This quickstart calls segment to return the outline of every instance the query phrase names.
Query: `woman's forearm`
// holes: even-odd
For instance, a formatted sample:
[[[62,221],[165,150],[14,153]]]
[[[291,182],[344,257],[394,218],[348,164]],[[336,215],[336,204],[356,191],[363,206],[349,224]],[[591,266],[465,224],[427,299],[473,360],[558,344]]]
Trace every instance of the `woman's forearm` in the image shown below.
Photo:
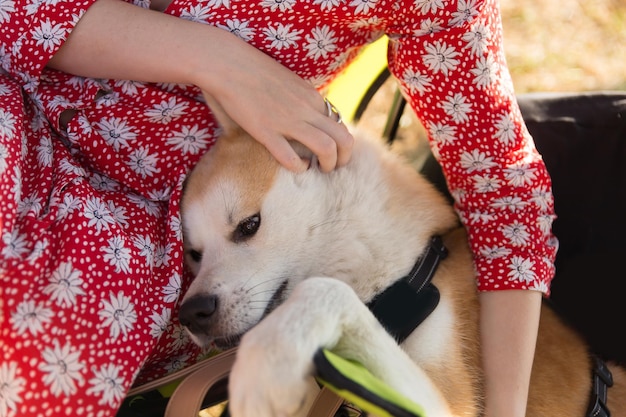
[[[197,84],[201,82],[196,78],[200,70],[206,74],[216,70],[215,79],[224,76],[219,71],[220,62],[224,61],[229,50],[236,43],[236,48],[252,48],[228,32],[218,28],[189,21],[155,11],[141,8],[120,0],[99,0],[87,10],[64,44],[49,62],[48,66],[73,74],[89,77],[113,79],[126,79],[148,82],[164,82]],[[206,75],[201,79],[205,82],[210,81],[212,77]]]
[[[480,293],[481,311],[480,321],[483,364],[486,380],[486,417],[495,416],[521,417],[525,416],[531,369],[534,357],[542,294],[538,291],[522,290],[507,290]]]

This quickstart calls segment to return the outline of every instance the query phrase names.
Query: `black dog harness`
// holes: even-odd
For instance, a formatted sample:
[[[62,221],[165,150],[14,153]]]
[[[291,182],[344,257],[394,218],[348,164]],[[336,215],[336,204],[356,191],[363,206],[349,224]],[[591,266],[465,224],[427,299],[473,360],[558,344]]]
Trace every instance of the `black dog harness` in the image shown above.
[[[433,312],[440,300],[440,293],[431,281],[441,260],[447,256],[448,252],[440,236],[434,236],[425,252],[417,261],[408,275],[402,278],[374,298],[367,305],[374,315],[390,334],[400,342],[404,341],[413,330],[427,317]]]
[[[447,256],[448,252],[440,236],[433,236],[424,255],[419,258],[409,274],[401,279],[374,298],[367,305],[374,315],[390,334],[400,343],[406,339],[414,329],[433,312],[440,300],[440,294],[437,288],[431,282],[439,264]],[[610,412],[606,404],[608,387],[613,385],[612,374],[604,362],[594,355],[593,381],[590,401],[586,417],[610,417]]]

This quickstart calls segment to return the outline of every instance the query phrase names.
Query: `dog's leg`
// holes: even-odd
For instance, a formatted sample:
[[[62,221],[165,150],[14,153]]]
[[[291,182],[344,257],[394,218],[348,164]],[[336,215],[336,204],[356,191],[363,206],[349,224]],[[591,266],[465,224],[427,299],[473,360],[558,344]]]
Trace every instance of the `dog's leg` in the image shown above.
[[[435,385],[384,329],[348,285],[331,278],[310,278],[298,284],[286,302],[279,307],[243,337],[230,378],[229,388],[230,406],[234,417],[290,417],[304,414],[311,398],[309,382],[314,371],[312,361],[315,352],[321,347],[330,348],[347,358],[357,360],[385,382],[423,407],[426,415],[430,417],[449,416],[450,412],[446,402]]]

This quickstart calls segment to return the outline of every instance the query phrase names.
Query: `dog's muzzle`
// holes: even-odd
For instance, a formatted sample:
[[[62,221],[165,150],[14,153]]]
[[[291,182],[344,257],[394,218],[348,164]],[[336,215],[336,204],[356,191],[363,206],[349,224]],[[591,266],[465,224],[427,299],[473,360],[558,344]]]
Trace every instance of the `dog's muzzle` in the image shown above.
[[[182,325],[186,327],[192,334],[206,334],[213,315],[217,309],[217,296],[209,294],[198,294],[185,301],[182,305],[179,312],[179,319]]]

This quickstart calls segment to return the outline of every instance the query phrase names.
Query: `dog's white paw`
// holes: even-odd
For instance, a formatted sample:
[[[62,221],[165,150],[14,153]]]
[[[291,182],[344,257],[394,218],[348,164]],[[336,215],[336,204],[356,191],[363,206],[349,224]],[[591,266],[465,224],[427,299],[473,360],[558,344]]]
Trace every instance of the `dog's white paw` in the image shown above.
[[[289,351],[282,350],[282,344],[273,339],[273,343],[267,344],[270,338],[254,330],[245,335],[237,353],[237,358],[229,378],[229,405],[231,414],[235,417],[286,417],[305,416],[319,390],[312,376],[312,357],[306,357],[293,350],[294,346],[289,346]]]

